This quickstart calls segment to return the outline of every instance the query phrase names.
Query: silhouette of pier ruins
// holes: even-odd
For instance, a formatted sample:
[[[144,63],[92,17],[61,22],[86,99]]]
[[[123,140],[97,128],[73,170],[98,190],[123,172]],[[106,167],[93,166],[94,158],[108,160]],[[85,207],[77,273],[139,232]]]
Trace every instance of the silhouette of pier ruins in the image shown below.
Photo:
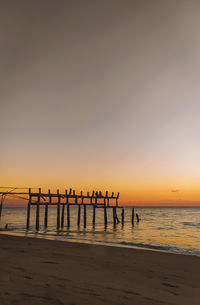
[[[67,190],[66,189],[64,193],[60,193],[59,188],[56,193],[52,193],[50,189],[46,192],[42,192],[41,187],[36,191],[30,188],[20,191],[20,188],[13,188],[10,190],[4,191],[0,191],[1,198],[0,207],[0,217],[2,211],[3,203],[6,197],[10,195],[19,198],[28,200],[27,206],[26,229],[28,230],[30,227],[30,222],[31,208],[36,207],[35,211],[36,215],[35,220],[35,227],[38,231],[40,227],[40,207],[43,206],[45,210],[44,213],[44,227],[47,228],[48,226],[48,209],[52,206],[56,206],[57,210],[57,229],[63,228],[66,225],[69,229],[71,224],[70,213],[70,206],[78,206],[77,217],[77,226],[80,226],[81,216],[81,211],[83,208],[83,223],[85,229],[87,225],[87,207],[89,206],[93,208],[92,219],[92,223],[95,227],[96,217],[96,209],[100,208],[104,210],[104,224],[106,228],[108,222],[107,213],[107,209],[111,208],[113,211],[113,225],[115,226],[120,222],[124,226],[124,207],[119,205],[119,192],[115,195],[113,191],[109,196],[108,190],[104,193],[100,191],[95,191],[83,193],[82,190],[80,193],[76,193],[76,191],[71,189]],[[134,216],[135,218],[134,208],[132,208],[132,216],[131,221],[134,225]],[[121,211],[121,219],[119,219],[116,212],[120,209]],[[66,224],[65,221],[65,209],[66,211]]]

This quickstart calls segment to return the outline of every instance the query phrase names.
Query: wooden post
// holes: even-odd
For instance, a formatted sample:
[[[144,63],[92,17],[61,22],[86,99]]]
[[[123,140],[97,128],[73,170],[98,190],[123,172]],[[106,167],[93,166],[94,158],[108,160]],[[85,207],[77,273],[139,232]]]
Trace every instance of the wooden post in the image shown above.
[[[68,205],[68,194],[66,189],[65,192],[66,202]]]
[[[115,215],[117,224],[121,223],[120,222],[120,221],[117,215],[117,209],[115,207]]]
[[[86,228],[87,222],[87,217],[86,213],[87,213],[86,209],[86,205],[84,205],[84,228]]]
[[[39,188],[38,197],[38,201],[36,207],[36,230],[39,230],[39,216],[40,202],[41,192],[41,188]]]
[[[115,227],[116,225],[116,207],[113,207],[113,223]]]
[[[64,216],[65,210],[65,206],[63,203],[62,207],[62,211],[61,220],[61,228],[65,227],[64,226]]]
[[[49,203],[51,204],[52,203],[52,199],[50,189],[48,190],[49,198]]]
[[[124,208],[122,208],[121,215],[121,221],[123,227],[124,225]]]
[[[57,229],[61,228],[60,227],[60,201],[59,188],[57,191],[58,200],[57,207]]]
[[[28,230],[30,226],[30,207],[32,199],[31,194],[31,188],[29,188],[29,201],[27,207],[27,222],[26,229]]]
[[[107,205],[109,208],[109,198],[107,198]]]
[[[70,207],[68,203],[67,205],[67,228],[71,227],[70,226]]]
[[[44,227],[47,228],[48,224],[48,205],[46,202],[45,209],[45,216],[44,223]]]
[[[132,208],[132,225],[134,225],[134,219],[135,213],[134,212],[134,208]]]
[[[107,213],[106,204],[104,207],[104,224],[106,228],[107,225]]]
[[[94,204],[93,207],[93,228],[95,225],[95,220],[96,212],[96,208]]]
[[[80,219],[81,211],[81,207],[79,203],[78,208],[78,212],[77,225],[80,226]]]
[[[27,208],[27,222],[26,229],[29,230],[30,224],[30,203],[28,203]]]
[[[44,225],[46,229],[48,225],[48,205],[51,204],[51,193],[49,188],[48,192],[49,196],[49,204],[48,202],[45,206],[45,212]]]

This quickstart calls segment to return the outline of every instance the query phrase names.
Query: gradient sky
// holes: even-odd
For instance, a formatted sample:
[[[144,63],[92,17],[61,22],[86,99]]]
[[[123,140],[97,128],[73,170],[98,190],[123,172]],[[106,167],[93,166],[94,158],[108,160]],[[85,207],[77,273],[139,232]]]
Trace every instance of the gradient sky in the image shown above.
[[[120,191],[122,203],[155,204],[200,202],[200,5],[200,1],[169,0],[123,1],[112,0],[38,1],[7,1],[0,3],[0,59],[1,63],[0,76],[0,108],[1,120],[0,137],[1,141],[0,178],[0,185],[4,186],[8,185],[22,187],[27,186],[57,189],[72,188],[85,191],[94,189],[98,190]]]

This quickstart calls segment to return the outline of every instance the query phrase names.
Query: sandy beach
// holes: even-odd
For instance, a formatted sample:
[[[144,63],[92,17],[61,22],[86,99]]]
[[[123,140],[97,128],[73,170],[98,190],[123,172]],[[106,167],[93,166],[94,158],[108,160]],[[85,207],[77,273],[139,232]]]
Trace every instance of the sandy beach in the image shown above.
[[[200,258],[157,252],[133,249],[121,248],[46,240],[31,238],[0,235],[0,257],[1,261],[0,276],[0,305],[50,304],[59,305],[113,304],[120,305],[124,304],[151,305],[161,304],[200,305]]]

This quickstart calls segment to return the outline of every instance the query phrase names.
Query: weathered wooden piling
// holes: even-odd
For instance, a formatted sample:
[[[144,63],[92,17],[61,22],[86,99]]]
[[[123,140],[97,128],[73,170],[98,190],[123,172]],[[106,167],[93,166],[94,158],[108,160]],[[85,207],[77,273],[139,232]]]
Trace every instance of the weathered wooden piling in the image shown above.
[[[48,210],[49,204],[53,203],[52,202],[51,193],[50,188],[48,191],[49,203],[47,203],[45,204],[45,208],[44,223],[44,227],[47,228],[48,224]]]
[[[70,226],[70,206],[71,205],[67,204],[67,228],[71,227]]]
[[[116,207],[113,207],[113,223],[115,227],[116,225]]]
[[[47,228],[48,224],[48,206],[46,203],[45,208],[44,221],[44,227]]]
[[[81,207],[79,203],[78,208],[78,213],[77,222],[78,228],[80,225],[80,221],[81,211]]]
[[[104,208],[104,225],[107,226],[107,210],[105,205]]]
[[[28,230],[30,226],[30,211],[32,198],[31,197],[31,188],[29,188],[29,201],[27,207],[27,218],[26,229]]]
[[[26,229],[28,230],[30,226],[30,203],[28,203],[27,208],[27,220]]]
[[[40,208],[40,204],[41,192],[41,188],[39,188],[38,197],[38,201],[36,207],[36,230],[39,230],[39,220]]]
[[[87,214],[86,205],[84,205],[84,228],[86,228],[87,222]]]
[[[134,208],[132,208],[132,225],[134,225],[134,221],[135,213]]]
[[[115,211],[116,221],[118,225],[120,222],[120,221],[117,215],[117,209],[115,207]]]
[[[58,201],[57,206],[57,229],[61,228],[60,227],[60,199],[59,190],[57,190]]]
[[[136,220],[138,224],[140,220],[140,219],[138,214],[136,212]]]
[[[122,208],[121,215],[121,221],[123,227],[124,225],[124,208]]]
[[[64,218],[65,210],[65,206],[63,203],[62,208],[61,221],[61,228],[65,227],[64,226]]]
[[[96,207],[97,206],[93,205],[93,228],[95,225],[95,221],[96,211]]]
[[[36,230],[39,230],[39,216],[40,212],[39,214],[40,210],[40,206],[38,203],[36,206]]]

